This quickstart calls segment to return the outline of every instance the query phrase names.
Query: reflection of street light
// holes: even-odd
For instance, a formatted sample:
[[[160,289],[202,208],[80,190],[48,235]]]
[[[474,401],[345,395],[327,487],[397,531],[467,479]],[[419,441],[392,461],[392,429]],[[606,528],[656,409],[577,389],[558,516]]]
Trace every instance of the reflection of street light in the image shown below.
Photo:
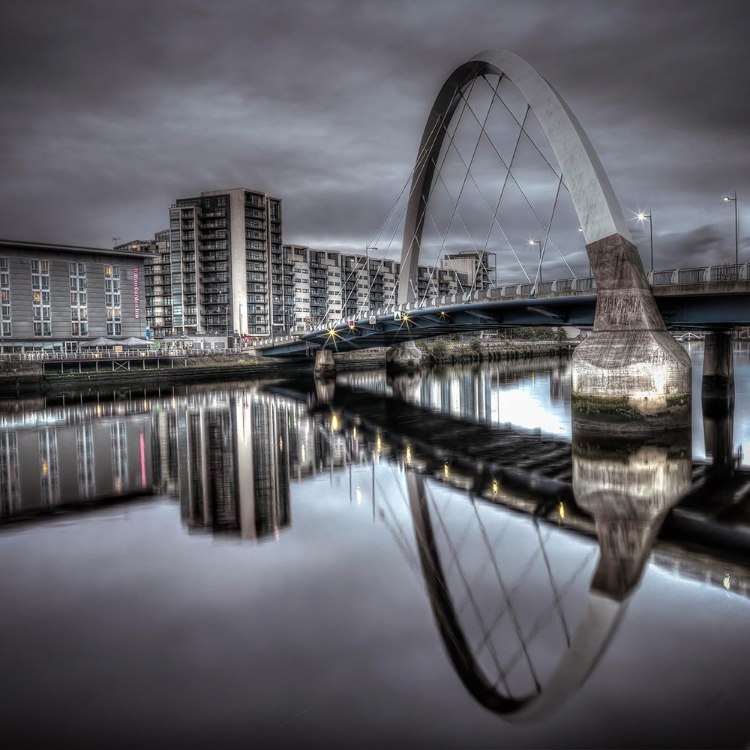
[[[735,218],[735,264],[739,264],[738,257],[738,245],[739,225],[738,204],[736,190],[734,196],[724,195],[722,199],[723,202],[734,202]]]
[[[539,264],[539,282],[541,285],[542,279],[542,241],[529,240],[529,245],[539,245],[539,251],[540,255]]]
[[[642,223],[644,221],[648,220],[649,224],[650,234],[650,270],[652,273],[654,269],[653,254],[653,227],[652,214],[650,209],[647,213],[643,211],[639,211],[636,215],[637,220]]]

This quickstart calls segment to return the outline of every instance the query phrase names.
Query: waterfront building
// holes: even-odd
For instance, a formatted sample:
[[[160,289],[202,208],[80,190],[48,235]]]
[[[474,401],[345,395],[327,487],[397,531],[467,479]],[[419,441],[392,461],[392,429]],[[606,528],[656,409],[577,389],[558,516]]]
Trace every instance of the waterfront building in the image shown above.
[[[146,259],[150,256],[141,249],[110,249],[4,240],[0,240],[0,353],[49,350],[75,352],[88,340],[99,337],[121,340],[132,336],[143,337],[146,329],[144,274]]]
[[[395,304],[397,283],[400,267],[399,262],[370,255],[315,249],[300,245],[283,245],[284,254],[291,259],[294,271],[294,307],[293,326],[296,331],[308,330],[339,321],[361,318],[366,312]],[[418,293],[420,298],[457,294],[470,287],[469,275],[449,268],[419,266]]]
[[[156,255],[149,261],[146,304],[149,326],[155,337],[248,336],[255,338],[268,338],[288,331],[294,325],[292,262],[282,254],[282,201],[262,192],[241,188],[203,192],[197,197],[179,199],[169,208],[169,228],[157,233],[153,242]]]

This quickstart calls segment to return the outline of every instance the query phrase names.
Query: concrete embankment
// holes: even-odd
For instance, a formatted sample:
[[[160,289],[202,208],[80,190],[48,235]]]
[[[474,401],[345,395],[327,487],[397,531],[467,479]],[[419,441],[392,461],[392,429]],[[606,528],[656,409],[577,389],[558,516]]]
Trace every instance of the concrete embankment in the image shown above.
[[[253,378],[270,378],[312,372],[313,357],[296,360],[266,359],[247,354],[222,354],[191,357],[177,357],[167,365],[157,369],[152,366],[144,367],[143,361],[135,356],[128,367],[119,360],[115,370],[109,360],[101,360],[101,368],[98,372],[91,369],[89,360],[79,373],[73,360],[17,361],[0,361],[0,395],[100,388],[136,388],[164,384],[182,384]],[[566,354],[570,347],[556,342],[480,342],[480,347],[473,343],[443,342],[439,346],[422,344],[424,355],[424,367],[434,364],[491,361]],[[336,369],[340,371],[385,367],[385,349],[379,348],[335,355]]]

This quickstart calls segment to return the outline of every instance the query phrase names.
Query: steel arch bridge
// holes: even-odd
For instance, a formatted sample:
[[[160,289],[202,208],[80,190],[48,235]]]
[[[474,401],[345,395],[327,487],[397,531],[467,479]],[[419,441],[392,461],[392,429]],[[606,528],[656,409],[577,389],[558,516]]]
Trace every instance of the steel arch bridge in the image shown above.
[[[587,135],[560,94],[527,62],[509,51],[487,50],[455,69],[442,86],[427,117],[414,167],[399,197],[408,196],[403,213],[403,236],[392,304],[370,305],[373,282],[354,316],[342,312],[359,283],[353,285],[345,301],[341,291],[342,317],[334,321],[330,303],[318,329],[257,346],[262,355],[274,357],[310,356],[321,350],[345,351],[403,344],[421,338],[498,328],[563,325],[592,328],[600,318],[615,330],[632,328],[632,321],[620,321],[623,307],[633,310],[639,326],[655,333],[658,348],[669,350],[669,342],[664,343],[664,327],[707,329],[750,325],[750,267],[746,264],[644,272],[620,206],[605,171]],[[493,233],[498,232],[525,274],[526,282],[478,289],[474,278],[470,289],[447,295],[418,295],[418,271],[425,244],[423,237],[433,196],[441,187],[449,197],[449,218],[443,234],[431,216],[441,246],[427,282],[428,290],[441,256],[448,255],[450,229],[457,219],[464,227],[481,266]],[[530,209],[535,230],[540,232],[539,263],[534,278],[528,275],[498,217],[509,185],[517,188]],[[551,215],[540,215],[514,175],[517,153],[524,134],[553,174],[557,186]],[[555,239],[553,225],[560,195],[569,194],[590,260],[588,275],[577,278]],[[501,165],[497,201],[486,196],[472,173],[480,142],[485,135]],[[520,129],[512,153],[505,158],[485,130],[495,101],[500,101]],[[471,180],[491,220],[481,248],[476,246],[458,206]],[[554,246],[573,277],[542,281],[542,264],[547,247]],[[470,156],[463,157],[455,142],[462,117],[468,112],[480,134]],[[452,196],[442,175],[451,148],[458,155],[463,176]],[[525,104],[525,114],[516,116],[497,92],[506,79],[519,92]],[[469,103],[477,81],[485,80],[493,96],[483,118]],[[529,114],[533,114],[552,153],[549,159],[529,133]],[[490,85],[487,76],[498,77],[497,86]],[[377,236],[394,213],[395,203]],[[624,294],[631,305],[617,303]],[[397,223],[386,253],[399,229]]]
[[[434,103],[426,124],[420,146],[406,215],[397,301],[403,304],[414,300],[418,265],[427,208],[431,193],[435,186],[434,174],[437,160],[447,133],[447,126],[462,101],[469,105],[464,93],[478,79],[488,74],[506,77],[515,85],[527,103],[527,111],[533,111],[553,151],[561,170],[560,180],[569,191],[585,241],[589,244],[615,234],[630,240],[630,233],[611,185],[602,165],[583,129],[558,93],[530,64],[510,51],[487,50],[457,68],[445,82]],[[497,205],[499,207],[505,187],[510,177],[514,150]],[[453,221],[460,198],[459,194],[449,225]],[[497,207],[492,217],[493,225],[497,220]],[[547,240],[551,229],[551,222],[546,228]],[[471,162],[461,188],[466,184]]]

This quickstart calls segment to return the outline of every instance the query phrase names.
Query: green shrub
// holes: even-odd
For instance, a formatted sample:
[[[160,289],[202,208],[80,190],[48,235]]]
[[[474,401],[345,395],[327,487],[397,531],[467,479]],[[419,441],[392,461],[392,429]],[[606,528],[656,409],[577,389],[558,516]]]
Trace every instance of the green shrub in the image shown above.
[[[448,351],[448,347],[446,342],[442,339],[437,339],[432,345],[431,350],[431,354],[438,360],[443,358],[447,355]]]

